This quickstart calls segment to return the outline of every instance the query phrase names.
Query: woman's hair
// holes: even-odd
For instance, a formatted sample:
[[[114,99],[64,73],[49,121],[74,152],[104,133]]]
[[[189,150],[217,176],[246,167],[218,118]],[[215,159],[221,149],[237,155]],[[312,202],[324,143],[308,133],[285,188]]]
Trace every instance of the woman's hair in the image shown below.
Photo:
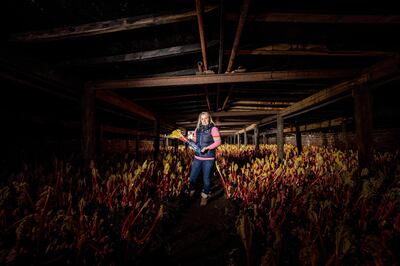
[[[209,117],[209,124],[214,124],[215,126],[215,124],[210,114],[211,113],[205,112],[201,112],[198,117],[198,120],[197,125],[195,130],[196,132],[199,127],[200,127],[201,123],[201,116],[205,115]]]

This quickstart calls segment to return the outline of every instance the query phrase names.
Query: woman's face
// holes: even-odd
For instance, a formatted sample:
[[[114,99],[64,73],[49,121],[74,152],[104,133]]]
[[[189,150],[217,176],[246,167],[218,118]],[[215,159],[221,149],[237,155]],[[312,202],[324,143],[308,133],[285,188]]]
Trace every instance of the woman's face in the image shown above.
[[[209,116],[207,115],[201,115],[200,119],[201,121],[201,125],[208,125],[209,123]]]

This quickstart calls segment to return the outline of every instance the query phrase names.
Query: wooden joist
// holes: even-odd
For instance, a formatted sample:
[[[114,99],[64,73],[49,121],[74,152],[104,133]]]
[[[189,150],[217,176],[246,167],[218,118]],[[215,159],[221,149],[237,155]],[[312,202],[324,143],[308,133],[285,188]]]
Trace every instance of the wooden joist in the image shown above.
[[[193,44],[178,46],[171,47],[160,49],[140,52],[109,56],[99,57],[88,59],[74,60],[67,62],[63,63],[63,65],[87,65],[106,64],[110,63],[133,62],[138,62],[152,60],[161,59],[170,57],[183,55],[202,51],[200,46],[197,42],[197,44]],[[215,40],[208,42],[208,47],[215,46],[218,42]]]
[[[399,57],[398,56],[388,59],[376,64],[370,68],[365,70],[360,76],[356,78],[336,85],[323,90],[312,95],[288,107],[280,113],[283,117],[288,115],[328,100],[343,93],[347,92],[354,88],[358,87],[364,84],[373,82],[385,77],[392,75],[399,71]]]
[[[257,127],[257,123],[254,123],[250,125],[243,129],[238,131],[237,133],[240,134],[242,134],[248,131],[253,130]]]
[[[10,40],[13,41],[27,42],[56,40],[63,39],[67,39],[104,34],[123,31],[155,26],[191,20],[196,18],[196,11],[188,11],[179,13],[166,15],[150,15],[146,17],[141,16],[139,17],[132,17],[85,24],[77,26],[69,26],[57,28],[51,30],[45,31],[28,32],[14,35]],[[204,9],[205,13],[217,9],[217,6],[209,6]]]
[[[283,101],[266,101],[248,100],[241,100],[233,102],[233,105],[265,105],[269,106],[284,105],[290,105],[294,103],[295,102]]]
[[[244,126],[245,122],[215,122],[215,126],[220,127],[238,126]],[[197,123],[198,122],[195,122],[191,123],[184,123],[186,124],[176,123],[183,127],[187,128],[196,127]]]
[[[268,50],[257,49],[253,50],[241,50],[238,55],[272,55],[295,56],[330,56],[351,57],[381,57],[393,55],[393,53],[380,51],[329,51],[307,50]],[[230,52],[228,51],[225,53],[227,54]]]
[[[400,16],[396,15],[354,15],[322,14],[300,13],[281,13],[275,12],[273,13],[266,13],[248,16],[248,22],[261,22],[284,23],[331,23],[336,24],[340,23],[345,24],[400,24]],[[232,21],[236,21],[240,18],[238,14],[226,14],[226,19]]]
[[[191,98],[195,99],[198,97],[203,97],[204,95],[204,93],[191,93],[189,94],[183,94],[169,95],[159,96],[149,97],[135,98],[136,101],[145,101],[162,100],[176,99],[183,98]],[[214,92],[213,92],[208,92],[208,96],[217,94]]]
[[[284,107],[271,107],[253,106],[234,106],[229,109],[231,110],[241,110],[245,111],[250,110],[259,110],[270,111],[274,111],[278,112],[284,109]]]
[[[227,112],[221,111],[223,112],[217,112],[211,113],[212,118],[217,117],[234,117],[253,116],[258,116],[275,114],[278,112],[274,111],[231,111]]]
[[[124,89],[133,88],[156,87],[181,86],[215,84],[247,83],[252,82],[264,82],[282,80],[294,80],[317,79],[330,79],[350,77],[355,75],[358,71],[353,69],[328,69],[326,70],[304,70],[282,71],[253,72],[249,73],[220,74],[200,75],[165,77],[137,78],[135,79],[117,80],[91,82],[91,86],[96,90],[107,89]]]

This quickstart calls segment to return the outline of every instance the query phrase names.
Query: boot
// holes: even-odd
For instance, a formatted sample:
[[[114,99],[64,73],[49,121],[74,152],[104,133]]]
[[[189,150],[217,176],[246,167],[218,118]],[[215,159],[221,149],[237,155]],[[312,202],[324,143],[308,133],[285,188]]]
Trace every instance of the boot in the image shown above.
[[[200,206],[204,206],[207,205],[208,200],[209,196],[210,195],[208,195],[203,192],[202,191],[201,196]]]

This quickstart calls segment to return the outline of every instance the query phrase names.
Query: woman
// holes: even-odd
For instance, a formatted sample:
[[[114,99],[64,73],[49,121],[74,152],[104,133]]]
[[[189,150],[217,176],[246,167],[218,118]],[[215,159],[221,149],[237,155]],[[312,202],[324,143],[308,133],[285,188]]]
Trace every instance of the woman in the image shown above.
[[[215,161],[216,148],[221,145],[221,141],[219,132],[212,119],[208,112],[203,112],[199,114],[196,130],[194,134],[193,140],[199,148],[200,152],[196,151],[192,165],[190,176],[190,194],[191,198],[195,192],[194,186],[195,187],[196,180],[201,170],[202,170],[203,174],[203,180],[204,186],[201,195],[201,201],[200,205],[203,206],[207,204],[207,201],[210,195],[210,186],[211,172],[213,168]]]

